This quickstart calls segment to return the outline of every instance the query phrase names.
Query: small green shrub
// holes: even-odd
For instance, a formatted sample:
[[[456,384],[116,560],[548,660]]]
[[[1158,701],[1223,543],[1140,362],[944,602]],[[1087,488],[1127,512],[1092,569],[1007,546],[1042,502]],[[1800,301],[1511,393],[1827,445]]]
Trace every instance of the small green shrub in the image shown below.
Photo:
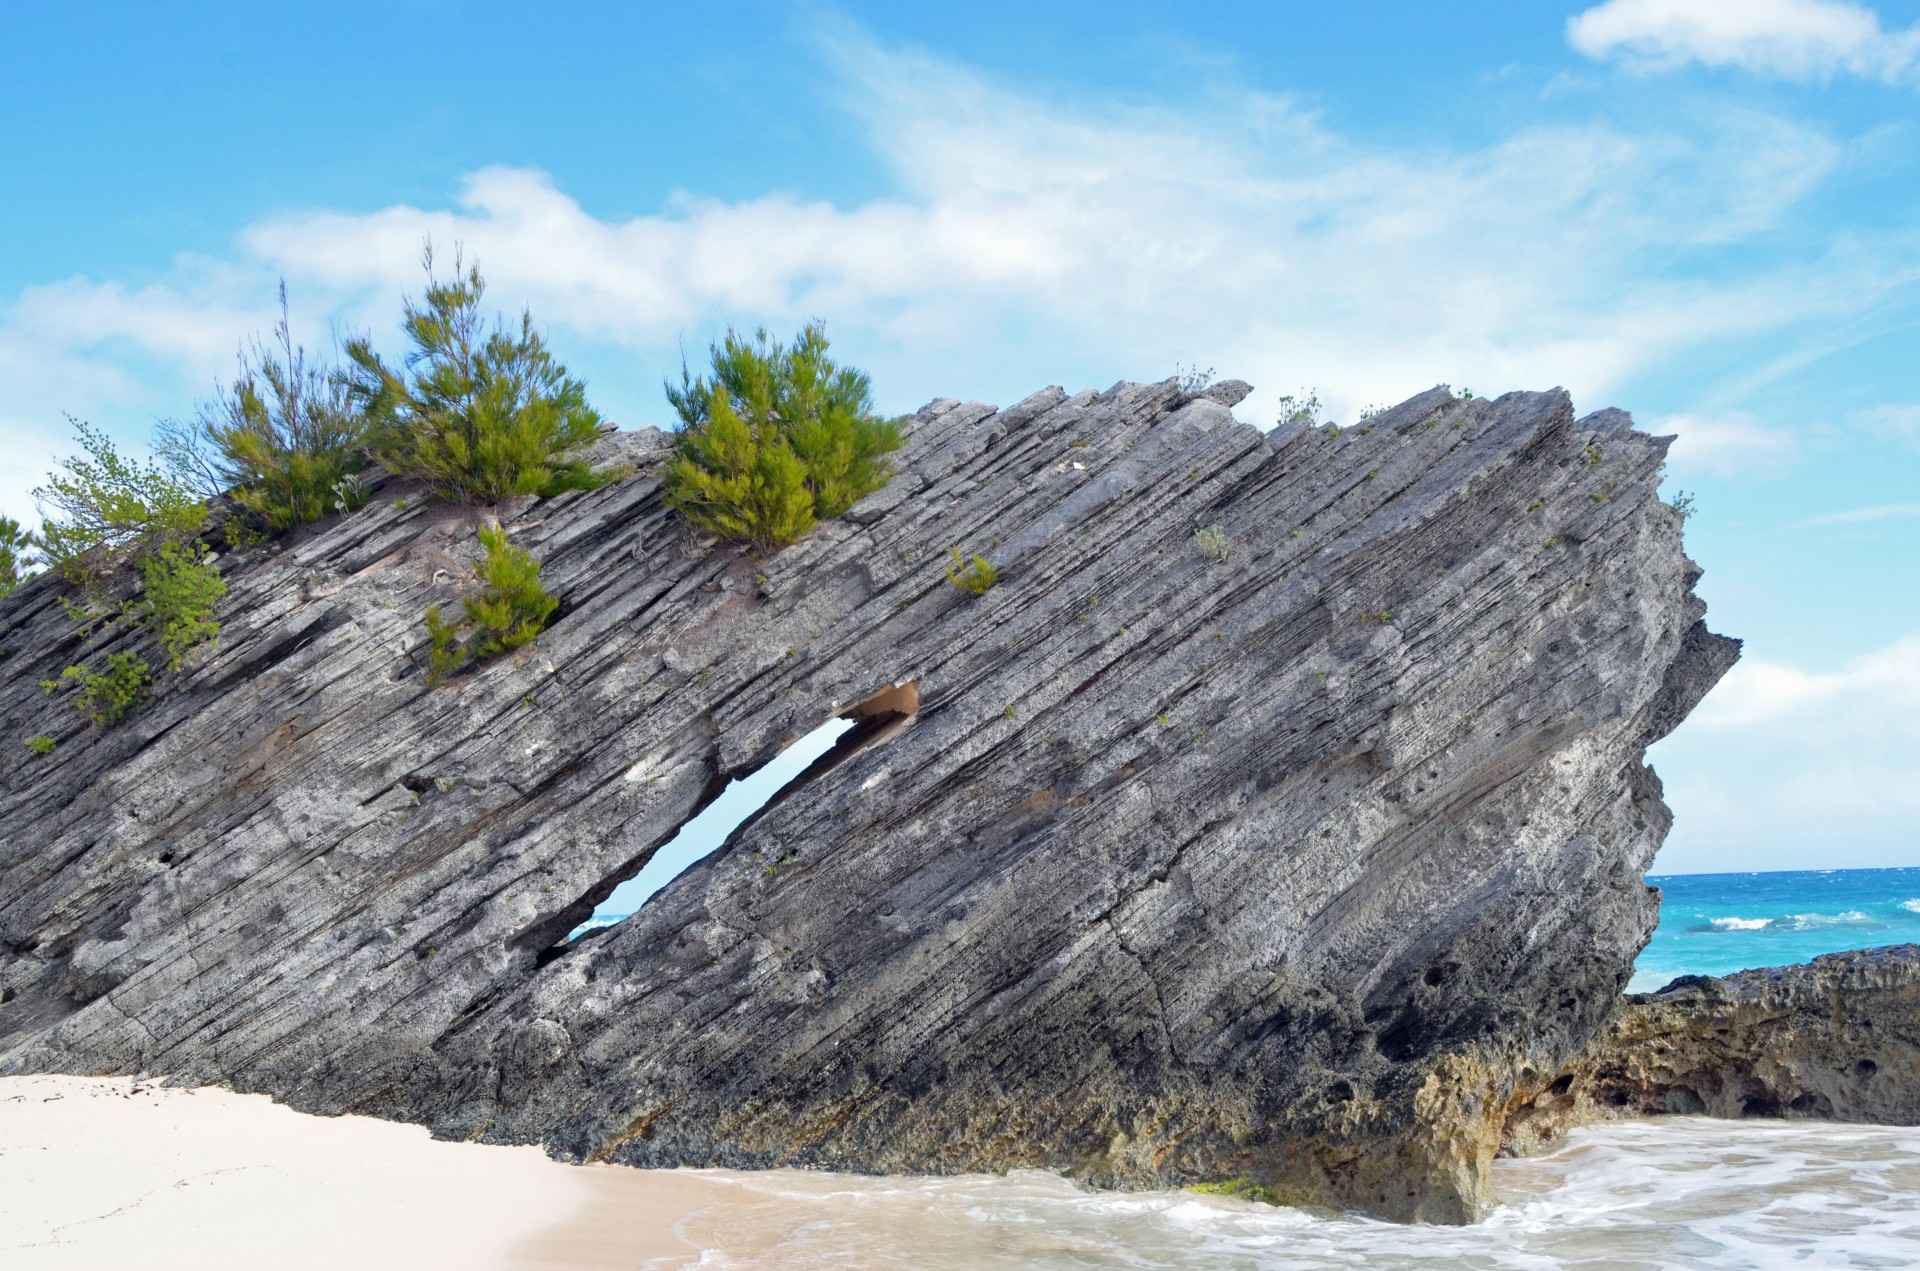
[[[977,554],[973,555],[970,562],[964,559],[956,548],[950,548],[951,564],[947,567],[946,574],[948,581],[976,597],[983,595],[997,583],[997,570],[987,559]]]
[[[1230,546],[1227,534],[1222,525],[1216,524],[1196,531],[1194,537],[1196,546],[1202,555],[1210,561],[1218,563],[1224,562],[1229,558]]]
[[[33,574],[35,539],[11,518],[0,516],[0,599],[3,599]]]
[[[1200,369],[1197,365],[1191,366],[1176,363],[1176,373],[1179,389],[1188,394],[1197,394],[1211,385],[1215,376],[1215,370],[1211,367]]]
[[[1301,389],[1299,395],[1284,395],[1279,400],[1279,416],[1277,422],[1278,426],[1299,425],[1314,427],[1321,425],[1322,405],[1315,389]]]
[[[394,473],[424,481],[442,498],[495,500],[514,495],[550,495],[600,484],[581,453],[598,438],[603,421],[587,403],[584,385],[553,358],[525,310],[516,329],[497,321],[491,327],[479,314],[485,285],[477,266],[463,272],[457,256],[453,281],[435,278],[431,245],[423,257],[428,279],[422,302],[405,301],[403,327],[413,346],[402,371],[387,367],[363,335],[347,342],[349,392],[368,420],[368,444],[374,459]]]
[[[156,551],[164,543],[183,543],[197,534],[207,520],[207,506],[186,481],[151,460],[143,465],[119,455],[111,440],[83,421],[72,420],[83,455],[72,456],[33,493],[42,508],[44,524],[37,541],[47,561],[76,584],[96,581],[127,560]]]
[[[721,343],[711,346],[712,377],[695,377],[684,367],[680,386],[666,384],[666,395],[683,422],[674,452],[662,469],[667,501],[698,528],[769,552],[794,541],[820,519],[839,516],[859,498],[887,483],[893,472],[888,456],[903,444],[899,425],[871,413],[871,383],[866,373],[834,363],[822,325],[813,322],[789,346],[773,340],[763,328],[749,340],[730,329]]]
[[[1669,507],[1679,514],[1683,520],[1688,518],[1695,512],[1695,495],[1685,491],[1676,491],[1674,498],[1668,503]]]
[[[190,650],[217,639],[221,624],[212,617],[216,606],[227,590],[225,580],[210,560],[208,550],[202,543],[166,543],[138,561],[144,584],[141,595],[129,604],[128,610],[155,634],[168,655],[168,669],[177,671]]]
[[[83,665],[67,666],[58,681],[42,681],[41,688],[50,693],[69,682],[77,683],[79,689],[74,705],[96,727],[112,727],[145,700],[152,677],[149,664],[137,653],[107,654],[105,671],[92,673]]]
[[[560,602],[539,583],[539,562],[526,550],[512,545],[504,528],[482,526],[477,534],[485,552],[474,568],[482,591],[463,600],[464,623],[448,623],[438,605],[428,607],[424,616],[429,638],[427,682],[436,687],[465,666],[531,644],[547,625]],[[461,626],[471,629],[463,640]]]
[[[280,290],[281,318],[274,330],[274,348],[257,343],[242,349],[240,376],[219,400],[202,405],[192,423],[162,422],[156,448],[177,474],[184,474],[206,494],[228,493],[276,533],[335,511],[354,511],[368,500],[355,477],[366,464],[367,418],[357,407],[347,380],[337,369],[308,362],[305,349],[291,341],[285,284]]]
[[[1604,451],[1599,445],[1590,445],[1585,451],[1585,465],[1590,468],[1598,465],[1604,459]]]
[[[28,739],[25,743],[30,750],[42,756],[52,754],[57,748],[57,741],[50,736],[42,734]]]

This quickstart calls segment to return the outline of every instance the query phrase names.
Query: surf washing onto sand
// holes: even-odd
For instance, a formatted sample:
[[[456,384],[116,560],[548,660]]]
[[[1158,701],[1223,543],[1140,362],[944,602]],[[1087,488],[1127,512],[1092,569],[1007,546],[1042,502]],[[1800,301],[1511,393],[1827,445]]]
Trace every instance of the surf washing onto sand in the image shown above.
[[[1326,1269],[1469,1267],[1521,1271],[1543,1268],[1855,1266],[1920,1267],[1920,1223],[1911,1208],[1920,1180],[1920,1130],[1824,1124],[1775,1124],[1676,1118],[1584,1128],[1553,1154],[1496,1165],[1502,1204],[1486,1221],[1470,1227],[1414,1227],[1178,1192],[1092,1193],[1054,1176],[1022,1171],[1003,1178],[875,1179],[790,1172],[722,1175],[739,1188],[739,1198],[689,1216],[677,1230],[707,1252],[691,1265],[729,1271],[779,1271],[853,1265],[950,1271],[1107,1268]]]
[[[1553,1153],[1497,1163],[1498,1209],[1478,1226],[1420,1228],[1182,1192],[1099,1192],[1037,1171],[991,1177],[875,1179],[827,1173],[711,1173],[738,1188],[738,1199],[691,1215],[676,1230],[706,1252],[693,1265],[731,1271],[827,1267],[857,1256],[869,1266],[927,1268],[1487,1268],[1871,1266],[1920,1268],[1920,1224],[1911,1198],[1920,1191],[1920,1128],[1670,1117],[1579,1128]],[[1665,894],[1661,923],[1635,969],[1634,991],[1651,991],[1679,976],[1801,962],[1823,953],[1920,939],[1920,868],[1653,877]]]

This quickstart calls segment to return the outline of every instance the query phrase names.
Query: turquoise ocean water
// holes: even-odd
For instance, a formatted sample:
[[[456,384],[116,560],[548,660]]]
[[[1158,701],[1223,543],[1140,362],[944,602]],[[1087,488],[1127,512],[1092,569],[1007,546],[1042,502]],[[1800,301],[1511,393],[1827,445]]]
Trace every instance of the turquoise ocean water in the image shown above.
[[[1630,990],[1651,991],[1684,974],[1722,975],[1743,969],[1801,963],[1823,953],[1920,941],[1920,868],[1898,868],[1652,876],[1648,880],[1665,894],[1658,928],[1637,962]]]

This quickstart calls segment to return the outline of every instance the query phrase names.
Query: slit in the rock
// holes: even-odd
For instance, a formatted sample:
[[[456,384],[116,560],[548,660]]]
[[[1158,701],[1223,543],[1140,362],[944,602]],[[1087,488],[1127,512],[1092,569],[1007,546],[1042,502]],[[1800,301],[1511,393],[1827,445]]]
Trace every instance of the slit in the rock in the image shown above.
[[[560,947],[572,947],[601,933],[637,911],[654,894],[735,836],[744,826],[792,792],[822,776],[863,749],[892,739],[910,723],[919,709],[919,694],[914,680],[889,686],[835,715],[788,746],[761,767],[732,781],[651,855],[632,877],[619,883]]]

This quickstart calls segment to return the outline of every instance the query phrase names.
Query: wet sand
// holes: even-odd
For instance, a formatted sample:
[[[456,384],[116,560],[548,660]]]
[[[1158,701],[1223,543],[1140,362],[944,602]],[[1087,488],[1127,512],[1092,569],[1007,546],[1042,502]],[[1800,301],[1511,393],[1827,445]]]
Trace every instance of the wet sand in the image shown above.
[[[673,1230],[686,1216],[738,1194],[720,1178],[691,1172],[569,1166],[550,1160],[538,1149],[435,1142],[424,1128],[359,1117],[305,1116],[260,1097],[215,1089],[167,1089],[125,1078],[0,1077],[0,1265],[11,1271],[240,1271],[365,1271],[451,1267],[474,1271],[629,1271],[685,1265],[699,1252]]]

